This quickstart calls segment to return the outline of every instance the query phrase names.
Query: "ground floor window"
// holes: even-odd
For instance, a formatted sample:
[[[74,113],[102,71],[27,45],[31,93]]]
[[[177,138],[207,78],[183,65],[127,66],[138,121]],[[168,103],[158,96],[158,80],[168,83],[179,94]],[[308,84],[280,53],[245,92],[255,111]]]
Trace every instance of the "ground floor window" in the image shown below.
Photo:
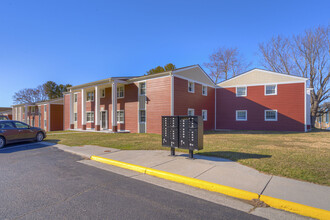
[[[77,113],[74,113],[74,121],[77,122],[78,117]]]
[[[145,123],[146,121],[146,114],[145,110],[140,110],[140,123]]]
[[[125,119],[124,115],[125,117],[124,110],[118,110],[117,113],[117,123],[124,123],[124,117]]]
[[[265,110],[265,121],[277,121],[277,110]]]
[[[87,122],[94,122],[94,112],[87,112]]]
[[[202,110],[202,115],[203,121],[207,121],[207,110]]]
[[[194,109],[190,109],[189,107],[188,112],[188,116],[194,116],[195,114]]]
[[[47,121],[48,120],[44,119],[44,128],[48,127],[47,126]]]
[[[237,110],[236,113],[236,121],[247,121],[247,110]]]

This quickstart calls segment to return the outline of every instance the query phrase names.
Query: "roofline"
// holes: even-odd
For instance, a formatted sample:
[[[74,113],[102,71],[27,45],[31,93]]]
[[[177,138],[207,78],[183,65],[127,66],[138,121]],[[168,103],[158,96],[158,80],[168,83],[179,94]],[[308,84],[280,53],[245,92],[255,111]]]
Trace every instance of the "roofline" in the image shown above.
[[[35,105],[47,103],[53,103],[51,102],[61,101],[62,100],[63,102],[64,98],[65,97],[59,97],[61,98],[57,98],[44,101],[38,102],[35,103]]]
[[[66,88],[69,89],[67,90],[74,89],[88,87],[94,85],[96,85],[104,83],[110,82],[117,79],[125,79],[127,80],[132,78],[135,76],[129,76],[127,77],[112,77],[100,80],[87,83],[74,86]]]
[[[282,73],[266,70],[258,68],[254,68],[250,70],[249,70],[231,78],[221,82],[216,85],[218,86],[222,86],[219,84],[223,84],[222,83],[230,81],[244,75],[249,73],[250,72],[255,70],[259,70],[273,74],[282,75],[294,78],[303,79],[306,81],[309,80],[308,78],[296,76]]]

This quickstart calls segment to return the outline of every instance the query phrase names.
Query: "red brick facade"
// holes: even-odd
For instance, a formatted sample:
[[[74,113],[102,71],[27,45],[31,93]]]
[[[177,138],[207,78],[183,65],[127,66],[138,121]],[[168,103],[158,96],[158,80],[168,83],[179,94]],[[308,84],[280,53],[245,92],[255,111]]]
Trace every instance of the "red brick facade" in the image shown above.
[[[247,86],[247,97],[236,97],[236,87],[228,88],[223,88],[217,89],[216,98],[217,96],[217,112],[216,117],[217,129],[251,130],[254,130],[301,131],[305,131],[305,116],[304,103],[305,87],[304,83],[297,83],[293,84],[281,84],[277,85],[277,95],[265,95],[265,86]],[[277,121],[265,121],[264,110],[278,110],[278,117]],[[247,121],[236,121],[236,110],[247,110]]]

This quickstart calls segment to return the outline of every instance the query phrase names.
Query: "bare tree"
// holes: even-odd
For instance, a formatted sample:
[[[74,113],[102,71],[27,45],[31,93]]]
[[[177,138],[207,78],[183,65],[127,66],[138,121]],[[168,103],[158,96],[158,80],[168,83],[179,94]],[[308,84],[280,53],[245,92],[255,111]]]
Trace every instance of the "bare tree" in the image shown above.
[[[330,70],[330,25],[326,27],[319,27],[314,29],[310,29],[299,35],[284,38],[279,36],[273,38],[269,41],[265,43],[261,43],[259,46],[259,50],[261,55],[261,62],[264,67],[270,70],[283,73],[301,76],[304,77],[309,78],[309,87],[312,88],[311,93],[311,123],[314,127],[316,117],[322,114],[320,110],[320,105],[330,97],[330,90],[329,86]]]
[[[226,80],[239,74],[246,70],[246,69],[251,65],[246,63],[244,57],[242,56],[237,48],[228,48],[222,47],[217,50],[212,54],[209,57],[209,62],[203,64],[208,70],[209,68],[211,78],[217,83],[218,83],[223,80]]]
[[[42,86],[38,86],[38,87],[34,89],[30,88],[23,89],[19,91],[14,94],[13,99],[15,104],[25,104],[38,102],[47,100],[47,95],[44,90],[44,87]]]

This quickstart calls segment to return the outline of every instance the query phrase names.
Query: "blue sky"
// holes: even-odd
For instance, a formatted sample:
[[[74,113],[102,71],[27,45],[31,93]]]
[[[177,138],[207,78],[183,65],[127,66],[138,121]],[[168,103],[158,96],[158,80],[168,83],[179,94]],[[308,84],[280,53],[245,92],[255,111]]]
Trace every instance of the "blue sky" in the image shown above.
[[[33,88],[49,80],[59,83],[76,85],[113,76],[141,75],[151,68],[171,62],[180,67],[196,64],[202,64],[208,60],[208,56],[219,46],[238,47],[247,60],[253,63],[252,67],[260,67],[258,54],[258,43],[265,41],[278,34],[287,35],[297,34],[308,28],[330,24],[330,1],[272,1],[268,0],[252,1],[183,1],[179,0],[173,1],[104,1],[92,0],[88,1],[32,0],[0,0],[0,106],[11,106],[13,93],[24,88]]]

